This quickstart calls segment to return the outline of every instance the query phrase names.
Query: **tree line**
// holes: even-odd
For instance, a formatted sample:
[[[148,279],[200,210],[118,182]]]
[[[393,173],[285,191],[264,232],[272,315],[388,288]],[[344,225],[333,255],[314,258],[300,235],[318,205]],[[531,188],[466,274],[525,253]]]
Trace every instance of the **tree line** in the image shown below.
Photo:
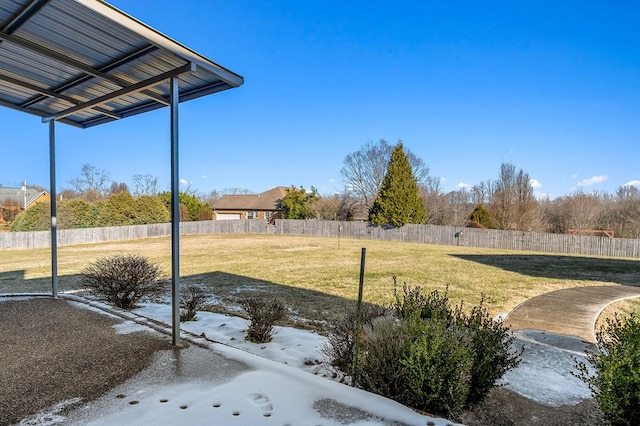
[[[367,143],[345,157],[340,171],[343,183],[342,192],[321,196],[316,188],[290,187],[282,202],[282,217],[286,219],[368,220],[377,225],[401,226],[407,223],[422,223],[435,225],[559,233],[566,233],[570,230],[611,230],[616,237],[640,238],[640,189],[634,186],[621,186],[615,193],[578,191],[555,199],[537,199],[528,173],[512,164],[502,163],[496,177],[473,186],[445,193],[442,189],[440,179],[431,175],[427,164],[399,142],[395,146],[382,140]],[[132,177],[133,189],[123,182],[110,181],[108,172],[85,163],[76,178],[70,180],[71,187],[60,192],[58,223],[61,228],[107,226],[166,222],[170,220],[170,191],[159,192],[157,177],[137,174]],[[211,204],[226,194],[252,194],[248,189],[229,188],[204,194],[187,186],[180,193],[180,221],[212,219]],[[48,205],[33,207],[17,216],[11,230],[36,230],[49,228]]]
[[[170,222],[171,192],[162,192],[155,195],[139,195],[135,197],[126,190],[120,190],[98,200],[92,201],[80,197],[60,200],[57,204],[57,225],[59,229],[87,228],[94,227],[135,225],[142,224],[163,223]],[[20,213],[12,223],[10,231],[34,231],[50,229],[50,203],[39,203]],[[179,207],[180,221],[212,220],[212,209],[193,195],[182,192],[179,195]]]
[[[306,207],[284,212],[290,218],[310,218],[348,220],[354,219],[370,220],[375,224],[400,226],[406,223],[423,223],[436,225],[558,233],[566,233],[572,230],[611,230],[619,238],[640,238],[640,188],[628,185],[620,187],[614,193],[578,191],[555,199],[537,199],[528,173],[512,164],[502,163],[496,179],[485,181],[471,187],[445,193],[442,189],[440,179],[430,175],[428,165],[400,143],[394,146],[381,139],[378,143],[368,142],[357,151],[346,156],[341,171],[344,187],[342,193],[324,197],[316,196],[304,198],[299,194],[295,196],[306,203]],[[422,208],[416,204],[413,185],[417,185],[417,191]],[[304,188],[292,188],[289,194],[304,193]],[[410,218],[399,219],[393,214],[415,215]],[[378,211],[383,204],[388,211],[381,217]]]

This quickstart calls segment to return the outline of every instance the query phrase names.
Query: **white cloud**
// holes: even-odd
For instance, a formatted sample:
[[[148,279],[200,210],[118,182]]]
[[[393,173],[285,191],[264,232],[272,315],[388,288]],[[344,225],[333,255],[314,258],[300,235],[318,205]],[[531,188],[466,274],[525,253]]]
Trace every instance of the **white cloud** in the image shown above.
[[[469,186],[470,185],[462,182],[461,182],[457,184],[457,187],[461,189],[464,188],[468,188]]]
[[[440,181],[444,183],[445,181],[446,183],[446,178],[444,177],[440,177]]]
[[[532,187],[532,188],[537,189],[542,187],[542,184],[536,179],[530,179],[530,183]]]
[[[635,186],[640,188],[640,180],[633,180],[624,184],[623,186]]]
[[[576,185],[581,186],[591,186],[605,181],[609,178],[608,177],[607,175],[598,175],[581,181]]]
[[[208,176],[206,175],[202,175],[201,178],[206,179],[208,179]]]
[[[573,179],[577,179],[578,177],[578,175],[576,174],[574,174],[570,177]]]
[[[179,181],[180,185],[189,185],[190,183],[189,181],[183,178],[182,177]]]

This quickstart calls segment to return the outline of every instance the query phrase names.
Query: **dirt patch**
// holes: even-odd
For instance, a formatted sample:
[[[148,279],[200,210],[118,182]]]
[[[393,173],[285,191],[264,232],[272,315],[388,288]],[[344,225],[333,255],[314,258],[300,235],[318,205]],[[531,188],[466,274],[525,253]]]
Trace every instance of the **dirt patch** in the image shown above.
[[[112,326],[122,321],[85,309],[79,309],[67,301],[41,298],[25,300],[0,300],[0,371],[0,424],[12,424],[61,402],[74,399],[78,402],[85,402],[96,398],[141,371],[150,364],[156,351],[172,348],[169,337],[154,333],[140,332],[118,335]]]
[[[576,405],[566,405],[558,407],[552,407],[537,403],[508,390],[503,388],[494,388],[484,403],[473,410],[463,415],[461,422],[469,426],[484,426],[488,425],[497,426],[553,425],[572,426],[589,426],[604,424],[602,414],[594,400],[586,400]]]

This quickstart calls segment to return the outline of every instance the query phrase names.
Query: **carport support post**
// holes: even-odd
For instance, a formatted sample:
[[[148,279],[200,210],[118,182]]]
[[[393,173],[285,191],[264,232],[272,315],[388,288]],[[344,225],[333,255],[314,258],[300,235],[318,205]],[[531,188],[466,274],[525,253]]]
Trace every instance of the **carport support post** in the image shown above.
[[[178,115],[179,93],[178,79],[175,77],[170,78],[170,110],[171,154],[171,235],[172,257],[172,339],[173,345],[180,346],[180,286],[179,241],[180,220],[179,211],[179,174]]]
[[[58,282],[57,259],[57,206],[55,158],[55,120],[49,120],[49,156],[50,162],[49,166],[50,170],[50,194],[51,232],[51,250],[52,282],[52,297],[56,300],[58,297]]]

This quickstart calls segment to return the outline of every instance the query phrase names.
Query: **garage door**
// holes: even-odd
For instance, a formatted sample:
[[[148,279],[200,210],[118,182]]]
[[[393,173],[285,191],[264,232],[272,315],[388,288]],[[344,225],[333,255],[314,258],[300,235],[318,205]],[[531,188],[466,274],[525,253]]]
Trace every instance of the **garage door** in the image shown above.
[[[240,214],[238,213],[217,213],[216,216],[216,220],[239,220],[240,218]]]

